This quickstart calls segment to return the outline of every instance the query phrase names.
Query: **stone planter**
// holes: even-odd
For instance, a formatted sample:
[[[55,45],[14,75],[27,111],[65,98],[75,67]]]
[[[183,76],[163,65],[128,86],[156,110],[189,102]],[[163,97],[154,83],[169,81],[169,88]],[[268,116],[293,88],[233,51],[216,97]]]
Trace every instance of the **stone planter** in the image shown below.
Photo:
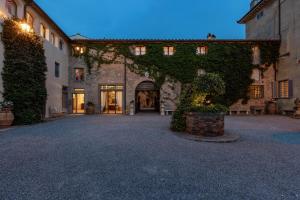
[[[188,112],[190,113],[186,113],[186,131],[191,134],[194,135],[199,135],[207,137],[215,137],[224,135],[224,120],[225,114],[223,113],[206,113],[192,112]]]
[[[13,124],[14,118],[14,117],[13,113],[9,110],[3,110],[5,111],[0,111],[0,128],[5,128],[9,127]]]

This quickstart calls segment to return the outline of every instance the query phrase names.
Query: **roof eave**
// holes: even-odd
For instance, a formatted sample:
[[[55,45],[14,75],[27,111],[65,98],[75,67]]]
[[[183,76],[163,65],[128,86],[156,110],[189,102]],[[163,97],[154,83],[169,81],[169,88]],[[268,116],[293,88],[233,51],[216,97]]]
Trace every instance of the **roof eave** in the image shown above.
[[[258,12],[263,8],[269,3],[274,0],[263,0],[256,5],[247,13],[239,20],[236,22],[240,24],[244,24],[246,23],[250,20],[254,18],[257,13]]]

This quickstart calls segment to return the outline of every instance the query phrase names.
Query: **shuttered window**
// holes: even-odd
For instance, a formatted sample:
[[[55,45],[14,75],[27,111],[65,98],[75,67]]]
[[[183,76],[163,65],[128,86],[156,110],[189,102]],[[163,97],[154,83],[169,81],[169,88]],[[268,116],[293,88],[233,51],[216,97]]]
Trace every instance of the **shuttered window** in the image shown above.
[[[276,87],[273,88],[277,89],[277,95],[278,93],[277,97],[280,98],[293,98],[293,81],[291,80],[282,80],[284,81],[279,81]]]

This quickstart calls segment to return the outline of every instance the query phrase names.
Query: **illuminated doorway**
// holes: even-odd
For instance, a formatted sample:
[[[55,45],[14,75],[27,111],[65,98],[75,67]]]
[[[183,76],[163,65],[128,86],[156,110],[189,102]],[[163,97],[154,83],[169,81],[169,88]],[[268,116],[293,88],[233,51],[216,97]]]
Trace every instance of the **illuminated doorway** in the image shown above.
[[[160,101],[159,103],[160,96],[160,92],[153,82],[149,81],[146,81],[139,84],[136,89],[136,112],[141,112],[150,111],[159,112],[160,108]]]
[[[85,93],[84,89],[75,89],[73,95],[73,103],[72,105],[73,109],[73,113],[76,114],[84,114],[85,112]]]
[[[106,114],[123,114],[123,86],[121,85],[101,85],[100,88],[100,101],[101,113]]]

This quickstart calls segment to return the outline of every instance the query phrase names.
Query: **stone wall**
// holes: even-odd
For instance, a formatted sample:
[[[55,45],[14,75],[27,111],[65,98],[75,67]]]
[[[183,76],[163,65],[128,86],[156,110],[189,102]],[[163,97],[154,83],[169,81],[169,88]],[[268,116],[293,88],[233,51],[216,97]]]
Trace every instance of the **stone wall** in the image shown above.
[[[77,58],[71,56],[69,60],[70,60],[70,75],[69,79],[70,91],[69,99],[72,100],[72,92],[76,89],[80,88],[85,90],[85,104],[89,101],[93,102],[96,106],[97,113],[101,112],[100,111],[100,85],[112,85],[116,84],[125,86],[125,89],[123,93],[124,99],[125,104],[123,113],[128,115],[129,111],[130,102],[135,101],[136,95],[136,87],[141,83],[145,81],[155,81],[150,78],[146,76],[140,75],[133,72],[128,68],[125,68],[124,59],[119,57],[117,64],[104,64],[99,68],[94,66],[90,75],[83,59]],[[180,93],[181,86],[178,82],[166,81],[163,85],[160,90],[160,101],[164,103],[165,107],[170,110],[175,110],[178,100]],[[77,81],[74,79],[75,75],[74,72],[75,68],[83,68],[85,71],[85,81]],[[69,102],[69,110],[72,111],[72,102]]]

